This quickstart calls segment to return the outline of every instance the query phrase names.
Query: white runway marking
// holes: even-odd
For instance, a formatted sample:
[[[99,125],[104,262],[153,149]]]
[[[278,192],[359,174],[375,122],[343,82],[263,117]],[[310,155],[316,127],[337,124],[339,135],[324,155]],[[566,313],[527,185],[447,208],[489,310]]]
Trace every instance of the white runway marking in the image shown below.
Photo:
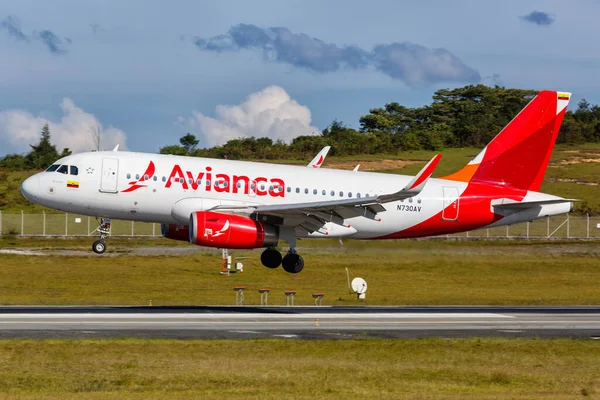
[[[29,314],[0,314],[0,320],[7,319],[24,319],[28,320],[35,319],[115,319],[119,320],[134,319],[162,320],[167,319],[194,319],[203,320],[220,319],[229,320],[249,319],[253,320],[274,319],[361,319],[367,320],[372,319],[380,320],[385,319],[438,319],[442,318],[453,319],[495,319],[511,319],[515,316],[492,313],[302,313],[278,314],[236,313],[146,313],[121,313],[117,314],[105,313],[71,313]]]

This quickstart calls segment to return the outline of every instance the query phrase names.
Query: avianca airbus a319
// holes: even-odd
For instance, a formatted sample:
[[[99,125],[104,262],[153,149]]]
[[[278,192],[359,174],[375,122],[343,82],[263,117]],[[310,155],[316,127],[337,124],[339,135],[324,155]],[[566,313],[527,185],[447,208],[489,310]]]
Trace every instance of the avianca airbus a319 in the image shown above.
[[[81,153],[62,158],[46,170],[25,180],[21,188],[23,195],[31,201],[54,209],[98,217],[100,237],[91,248],[97,253],[104,253],[111,218],[162,223],[162,233],[166,238],[188,241],[196,245],[232,249],[266,248],[261,256],[262,264],[269,268],[283,267],[286,272],[297,273],[304,268],[304,260],[296,251],[296,238],[397,239],[439,235],[511,224],[569,212],[574,201],[539,192],[547,165],[570,98],[569,92],[541,91],[464,169],[443,178],[430,178],[441,157],[437,154],[415,177],[409,176],[319,168],[328,149],[324,149],[307,167],[165,155],[110,151]],[[289,250],[284,257],[275,248],[281,239],[289,244]]]

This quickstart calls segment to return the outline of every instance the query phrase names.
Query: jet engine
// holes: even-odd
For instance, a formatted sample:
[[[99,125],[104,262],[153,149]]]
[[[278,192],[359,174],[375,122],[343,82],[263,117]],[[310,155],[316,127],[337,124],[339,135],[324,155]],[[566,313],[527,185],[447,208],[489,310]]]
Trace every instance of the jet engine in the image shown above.
[[[235,249],[244,249],[266,247],[273,247],[277,245],[279,237],[279,229],[275,226],[263,223],[244,216],[206,211],[208,212],[201,211],[190,214],[189,230],[190,234],[189,239],[191,243],[202,246]]]
[[[185,241],[189,241],[190,239],[189,231],[189,227],[184,225],[170,224],[161,224],[161,230],[162,236],[169,239]]]

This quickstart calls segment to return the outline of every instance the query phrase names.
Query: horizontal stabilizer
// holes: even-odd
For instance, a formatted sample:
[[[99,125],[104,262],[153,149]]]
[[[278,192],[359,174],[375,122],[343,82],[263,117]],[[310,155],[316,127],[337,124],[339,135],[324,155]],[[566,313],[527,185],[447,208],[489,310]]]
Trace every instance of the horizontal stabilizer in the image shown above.
[[[496,208],[521,210],[538,206],[554,204],[571,203],[580,201],[576,199],[554,199],[534,201],[517,202],[507,199],[500,199],[498,200],[493,200],[491,203],[492,207]]]

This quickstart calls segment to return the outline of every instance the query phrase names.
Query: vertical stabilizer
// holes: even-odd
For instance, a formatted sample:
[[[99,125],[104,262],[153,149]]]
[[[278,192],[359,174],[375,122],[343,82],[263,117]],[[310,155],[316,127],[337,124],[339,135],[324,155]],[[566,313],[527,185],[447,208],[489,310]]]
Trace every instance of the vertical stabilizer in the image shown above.
[[[546,91],[541,91],[466,167],[444,179],[502,185],[506,185],[525,190],[538,191],[541,185],[571,94],[566,92]]]

